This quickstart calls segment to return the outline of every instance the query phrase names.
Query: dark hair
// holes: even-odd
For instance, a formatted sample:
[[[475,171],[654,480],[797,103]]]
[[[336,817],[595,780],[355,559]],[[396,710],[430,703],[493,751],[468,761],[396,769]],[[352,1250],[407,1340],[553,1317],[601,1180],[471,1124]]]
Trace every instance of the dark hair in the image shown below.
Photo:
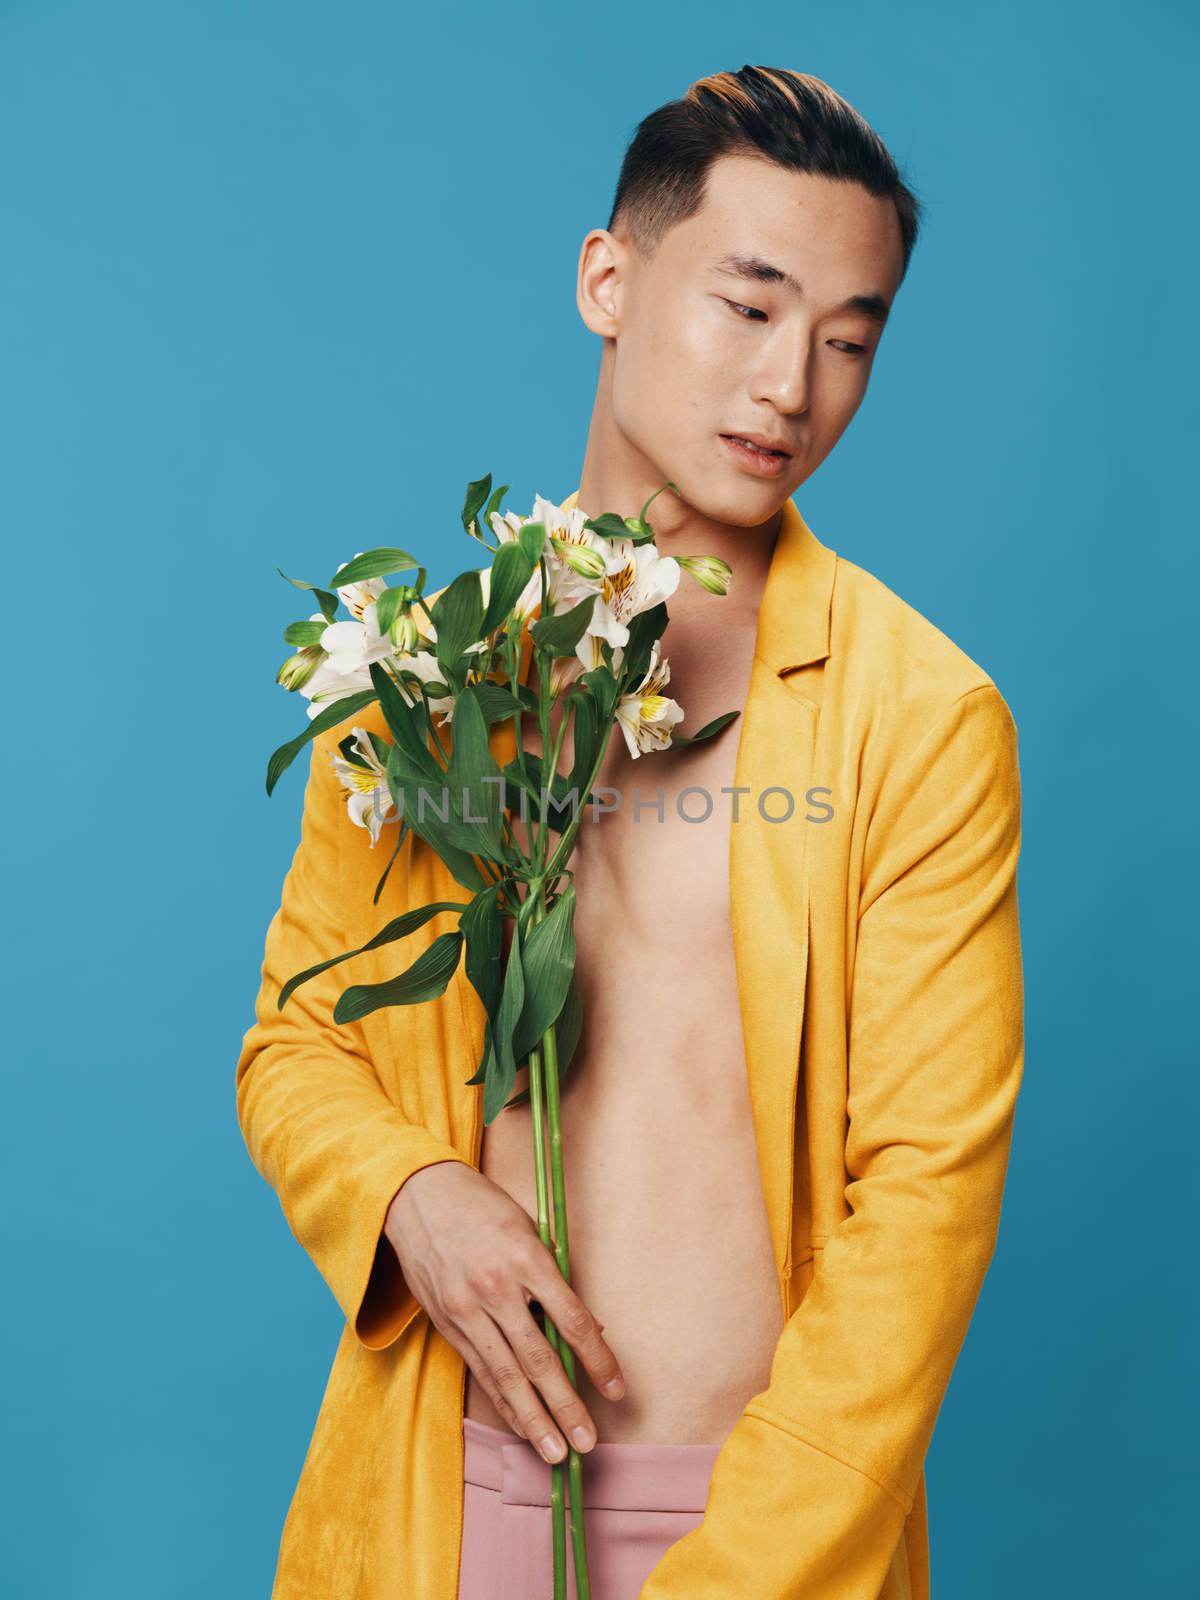
[[[703,202],[707,174],[715,159],[727,154],[756,154],[793,170],[860,184],[872,195],[891,197],[897,209],[903,248],[903,275],[907,270],[924,208],[904,181],[883,142],[854,108],[821,79],[791,70],[745,65],[738,72],[722,71],[695,81],[680,98],[661,106],[641,120],[624,156],[608,226],[623,223],[640,254],[650,256],[667,231],[696,212]]]

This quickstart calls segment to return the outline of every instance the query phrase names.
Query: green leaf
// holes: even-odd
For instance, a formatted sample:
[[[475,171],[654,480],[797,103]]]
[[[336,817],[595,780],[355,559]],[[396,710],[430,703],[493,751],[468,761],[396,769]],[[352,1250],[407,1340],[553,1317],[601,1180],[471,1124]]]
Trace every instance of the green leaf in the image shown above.
[[[462,825],[456,822],[446,777],[440,770],[432,774],[415,771],[398,743],[389,754],[387,766],[388,785],[398,812],[413,832],[434,850],[458,882],[475,894],[486,887],[488,882],[469,852],[459,844],[458,830]],[[422,807],[422,793],[428,796]]]
[[[374,578],[391,575],[397,572],[418,569],[419,561],[404,550],[394,547],[378,547],[360,554],[336,572],[329,583],[329,589],[335,589]]]
[[[615,513],[604,513],[599,518],[585,522],[584,527],[593,531],[608,539],[628,539],[633,545],[642,545],[654,540],[654,529],[644,520],[644,506],[643,513],[639,518],[626,519]],[[639,527],[630,527],[630,521],[643,524]]]
[[[644,676],[648,667],[654,644],[661,639],[667,627],[669,619],[665,602],[660,603],[634,617],[629,626],[629,639],[624,649],[622,660],[622,676],[635,685]]]
[[[544,523],[540,521],[529,521],[521,525],[518,535],[518,541],[532,563],[536,565],[544,550],[546,542],[546,532]]]
[[[574,761],[566,786],[577,788],[581,804],[598,750],[600,738],[600,726],[595,687],[589,683],[589,693],[579,696],[574,702],[572,733],[573,739]],[[615,683],[610,673],[607,679],[615,684],[611,704],[604,719],[605,725],[611,719],[612,709],[616,704]],[[602,668],[597,668],[585,676],[585,680],[606,671]],[[608,692],[605,687],[606,700]]]
[[[354,1021],[385,1006],[415,1004],[436,998],[444,992],[458,964],[463,943],[463,933],[455,931],[440,935],[410,967],[396,977],[378,984],[354,986],[344,992],[335,1006],[334,1021],[339,1024]]]
[[[512,1047],[517,1060],[528,1054],[552,1025],[562,1009],[575,965],[576,951],[573,929],[575,887],[569,883],[546,916],[532,928],[526,940],[522,956],[525,984],[524,1004]]]
[[[560,1080],[563,1078],[574,1057],[582,1029],[582,1003],[576,975],[573,971],[562,1010],[555,1023],[555,1032],[557,1047],[557,1061]]]
[[[508,688],[500,684],[489,681],[482,681],[473,686],[486,722],[489,726],[508,717],[523,708],[523,701]]]
[[[492,483],[492,477],[489,472],[485,477],[468,483],[461,515],[464,531],[470,532],[471,524],[487,500]]]
[[[322,612],[328,621],[333,621],[336,615],[339,601],[337,595],[325,589],[307,582],[290,577],[277,567],[277,572],[295,587],[312,592],[316,597]]]
[[[376,661],[369,664],[369,672],[388,726],[399,748],[409,763],[415,770],[428,776],[440,778],[442,770],[430,749],[424,724],[424,713],[407,702],[399,688],[380,662]]]
[[[378,596],[376,602],[376,623],[381,635],[388,634],[397,615],[401,611],[405,597],[405,587],[388,587]]]
[[[445,698],[451,694],[450,686],[438,679],[424,679],[414,668],[404,665],[403,658],[398,658],[393,669],[397,678],[410,693],[428,700]]]
[[[480,629],[480,637],[488,635],[505,620],[531,578],[535,564],[519,543],[509,542],[501,545],[492,563],[488,604]]]
[[[485,1085],[484,1098],[484,1120],[487,1125],[498,1115],[513,1086],[516,1073],[516,1062],[513,1045],[513,1032],[521,1016],[525,993],[519,929],[514,927],[499,1007],[493,1034],[493,1054]]]
[[[380,898],[385,884],[390,871],[398,856],[404,842],[410,830],[402,817],[397,825],[397,840],[391,856],[374,890],[372,903],[377,905]]]
[[[487,1075],[492,1066],[494,1051],[492,1036],[491,1017],[485,1017],[484,1032],[480,1062],[475,1073],[464,1082],[469,1086],[486,1082]]]
[[[515,759],[504,766],[503,771],[507,785],[523,789],[533,802],[535,809],[540,803],[540,794],[538,786],[533,780],[532,773],[527,777],[518,760]],[[514,799],[510,790],[506,795],[510,809],[514,810],[519,802]],[[527,752],[525,758],[527,764],[531,763],[533,753]],[[537,815],[536,808],[532,814]]]
[[[594,710],[601,727],[606,727],[612,720],[619,697],[620,689],[619,681],[607,666],[597,666],[583,674],[579,681],[585,684],[594,700]]]
[[[696,744],[713,736],[740,715],[739,710],[731,710],[716,717],[692,735],[681,734],[672,729],[671,736],[672,744],[666,748]]]
[[[471,853],[502,863],[508,863],[511,854],[502,836],[503,794],[502,773],[490,750],[486,723],[474,686],[469,686],[457,699],[452,727],[453,736],[451,756],[445,776],[450,798],[449,815],[457,825],[452,831],[454,842]]]
[[[566,612],[537,619],[530,629],[536,646],[553,657],[573,656],[593,616],[597,595],[588,596]]]
[[[503,884],[498,881],[475,896],[460,919],[460,928],[466,940],[466,972],[489,1017],[495,1009],[500,997],[502,982],[502,925],[497,903]]]
[[[375,701],[377,696],[374,690],[364,690],[335,700],[308,722],[303,732],[274,751],[268,761],[266,780],[266,792],[270,795],[283,772],[289,767],[297,755],[311,740],[331,727],[335,727],[364,706]]]
[[[481,639],[484,610],[480,572],[472,569],[461,574],[441,592],[432,609],[431,615],[437,634],[435,652],[439,667],[451,688],[458,688],[465,679],[465,667],[461,659],[469,647]]]
[[[281,990],[277,1005],[280,1010],[297,988],[314,976],[343,961],[406,936],[429,921],[432,917],[446,910],[468,910],[466,903],[439,901],[407,912],[393,919],[364,945],[326,960],[292,977]]]
[[[604,513],[597,518],[587,520],[584,525],[585,530],[590,530],[607,539],[632,539],[633,537],[623,518],[615,513]]]
[[[543,758],[537,752],[526,751],[525,756],[525,772],[522,772],[519,761],[515,759],[506,765],[503,772],[507,782],[515,785],[527,794],[532,804],[523,809],[525,819],[532,817],[540,821],[542,816],[542,789],[544,785]],[[570,799],[571,783],[562,773],[556,773],[545,806],[545,821],[558,832],[574,819],[576,811],[582,808],[584,797],[581,785],[577,787],[577,797],[573,806]],[[518,813],[519,800],[510,799],[510,809]]]
[[[491,531],[491,516],[493,512],[498,511],[504,496],[508,491],[510,485],[502,485],[493,490],[480,519],[480,524],[484,531]]]
[[[284,630],[283,637],[286,642],[301,648],[313,645],[319,645],[322,636],[328,624],[323,621],[300,620],[292,623]]]
[[[573,973],[562,1011],[554,1025],[557,1050],[558,1077],[560,1085],[565,1081],[574,1057],[581,1031],[582,1021],[582,1009],[576,974]],[[528,1084],[507,1102],[505,1108],[526,1102],[531,1098]]]

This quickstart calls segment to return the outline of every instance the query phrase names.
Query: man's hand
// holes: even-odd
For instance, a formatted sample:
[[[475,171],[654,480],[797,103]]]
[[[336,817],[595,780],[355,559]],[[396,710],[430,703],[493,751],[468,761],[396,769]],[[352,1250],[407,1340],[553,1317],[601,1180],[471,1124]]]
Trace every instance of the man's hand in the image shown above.
[[[545,1407],[579,1451],[590,1450],[598,1434],[587,1408],[567,1376],[560,1358],[536,1323],[528,1302],[538,1301],[585,1366],[594,1384],[614,1400],[623,1397],[624,1385],[617,1360],[601,1334],[602,1326],[566,1281],[527,1212],[508,1193],[475,1168],[454,1160],[423,1167],[403,1184],[389,1207],[384,1228],[411,1291],[437,1328],[462,1355],[499,1414],[551,1462],[565,1457],[566,1448]]]

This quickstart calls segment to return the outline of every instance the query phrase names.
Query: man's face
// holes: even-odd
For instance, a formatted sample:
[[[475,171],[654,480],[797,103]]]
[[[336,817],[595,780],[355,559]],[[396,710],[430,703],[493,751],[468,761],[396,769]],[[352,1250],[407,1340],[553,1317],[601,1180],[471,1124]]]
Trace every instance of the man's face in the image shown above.
[[[647,482],[676,482],[685,501],[712,518],[743,527],[765,522],[830,453],[863,399],[884,321],[902,277],[902,243],[894,204],[853,184],[792,172],[754,156],[721,157],[709,171],[704,204],[695,215],[670,230],[648,261],[622,240],[618,271],[593,285],[612,317],[588,325],[612,337],[611,424],[630,465],[644,457]],[[791,455],[766,474],[725,437],[750,433],[780,442]]]

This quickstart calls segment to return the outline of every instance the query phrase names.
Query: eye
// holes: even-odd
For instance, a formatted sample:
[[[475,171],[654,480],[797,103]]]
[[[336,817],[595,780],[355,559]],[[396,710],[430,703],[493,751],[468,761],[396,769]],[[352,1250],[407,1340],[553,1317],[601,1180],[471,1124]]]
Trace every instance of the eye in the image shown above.
[[[725,303],[728,305],[746,320],[751,320],[755,318],[766,320],[766,314],[757,308],[750,307],[725,299]]]
[[[843,352],[855,356],[859,356],[866,353],[866,349],[864,346],[847,341],[841,340],[831,340],[830,343],[836,347],[843,347]]]

